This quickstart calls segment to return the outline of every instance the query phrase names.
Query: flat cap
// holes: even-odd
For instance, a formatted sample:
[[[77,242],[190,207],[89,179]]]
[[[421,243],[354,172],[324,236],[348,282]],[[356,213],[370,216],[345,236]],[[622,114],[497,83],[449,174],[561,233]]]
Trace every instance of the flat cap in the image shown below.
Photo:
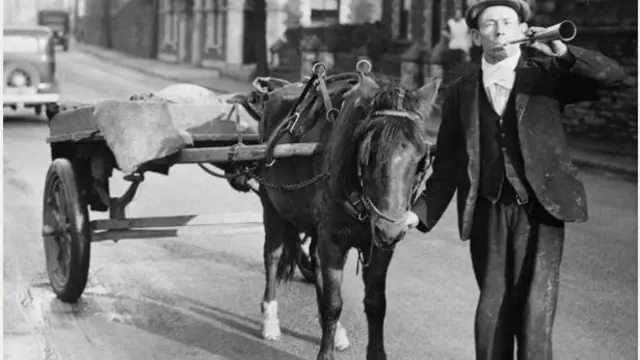
[[[528,21],[531,15],[531,9],[529,4],[524,0],[479,0],[468,8],[465,14],[465,20],[469,29],[477,28],[477,21],[480,14],[487,8],[493,6],[505,6],[513,8],[519,16],[521,21],[524,22]]]

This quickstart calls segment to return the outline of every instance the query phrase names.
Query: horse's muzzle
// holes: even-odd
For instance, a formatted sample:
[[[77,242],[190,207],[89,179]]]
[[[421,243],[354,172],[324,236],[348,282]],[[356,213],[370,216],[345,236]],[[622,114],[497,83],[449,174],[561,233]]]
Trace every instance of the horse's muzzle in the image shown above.
[[[395,221],[389,221],[389,219],[378,216],[376,214],[372,214],[372,218],[374,230],[374,242],[378,243],[379,247],[392,247],[404,238],[408,230],[407,219],[409,212],[407,212],[399,218],[392,219]]]

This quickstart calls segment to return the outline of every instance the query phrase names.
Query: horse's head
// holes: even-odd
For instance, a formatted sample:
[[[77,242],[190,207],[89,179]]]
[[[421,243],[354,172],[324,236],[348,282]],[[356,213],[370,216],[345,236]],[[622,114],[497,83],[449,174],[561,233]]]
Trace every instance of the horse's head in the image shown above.
[[[352,202],[361,204],[358,216],[363,221],[369,221],[374,231],[373,241],[376,246],[390,248],[403,238],[407,230],[406,220],[410,209],[424,178],[424,170],[431,161],[426,136],[426,124],[437,95],[440,81],[436,80],[416,90],[408,90],[402,87],[379,84],[370,77],[363,76],[360,81],[347,95],[337,125],[343,127],[339,134],[344,142],[350,141],[352,145],[334,146],[332,158],[336,161],[335,171],[336,179],[332,180],[334,188],[347,184]],[[342,156],[352,154],[350,159],[340,159],[338,151],[342,151]]]

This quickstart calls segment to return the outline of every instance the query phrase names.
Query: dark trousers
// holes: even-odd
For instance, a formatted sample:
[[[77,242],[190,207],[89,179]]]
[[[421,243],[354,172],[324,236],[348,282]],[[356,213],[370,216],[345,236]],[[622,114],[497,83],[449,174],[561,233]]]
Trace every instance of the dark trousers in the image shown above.
[[[564,238],[564,223],[552,217],[532,196],[531,203],[521,205],[509,200],[494,204],[479,195],[470,240],[470,249],[473,268],[480,290],[480,295],[476,311],[475,330],[476,360],[502,360],[514,358],[514,344],[517,340],[517,360],[552,360],[552,332],[558,296],[559,274]]]

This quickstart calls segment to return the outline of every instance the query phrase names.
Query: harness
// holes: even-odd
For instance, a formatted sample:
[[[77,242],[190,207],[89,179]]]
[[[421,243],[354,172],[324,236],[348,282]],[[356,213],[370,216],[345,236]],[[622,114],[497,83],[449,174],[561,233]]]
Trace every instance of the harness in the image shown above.
[[[266,167],[272,167],[276,161],[273,155],[273,151],[276,145],[285,135],[298,136],[306,131],[298,125],[300,114],[298,108],[314,84],[321,95],[326,109],[326,119],[330,122],[334,122],[339,114],[339,110],[333,107],[327,88],[325,79],[326,71],[325,66],[321,63],[315,63],[312,69],[313,73],[306,83],[294,106],[290,110],[287,118],[278,125],[268,140],[265,157]],[[372,213],[381,219],[390,222],[397,223],[406,219],[402,218],[393,218],[383,213],[373,202],[366,192],[362,171],[362,164],[358,163],[357,168],[358,189],[345,194],[346,198],[343,202],[346,212],[354,218],[362,222],[368,219]],[[398,87],[395,109],[381,110],[372,113],[371,117],[386,116],[407,119],[413,121],[421,121],[421,116],[417,113],[404,108],[404,101],[406,94],[404,88]],[[427,146],[427,153],[420,161],[419,168],[416,181],[412,189],[412,198],[407,210],[416,202],[427,179],[426,175],[432,163],[431,147]],[[366,60],[360,60],[356,66],[357,72],[361,78],[371,71],[371,63]],[[329,175],[321,174],[306,182],[305,187]],[[335,75],[330,79],[341,79],[348,75]],[[257,179],[262,183],[269,186],[263,179]]]
[[[326,69],[322,63],[315,63],[312,68],[313,74],[308,80],[302,92],[286,118],[273,132],[267,143],[265,158],[266,166],[271,168],[277,160],[273,157],[273,149],[284,135],[295,136],[305,131],[298,124],[301,113],[297,110],[311,88],[315,84],[323,99],[324,105],[327,110],[326,117],[328,121],[334,122],[339,114],[339,110],[333,107],[329,95],[326,85]],[[346,194],[346,198],[343,202],[344,208],[349,215],[363,222],[373,213],[380,218],[393,223],[404,221],[404,218],[393,218],[385,214],[377,208],[371,199],[366,193],[362,171],[362,165],[358,162],[357,169],[358,189]],[[403,107],[406,92],[403,88],[397,87],[398,95],[396,100],[395,109],[381,110],[372,113],[371,117],[386,116],[408,119],[412,121],[421,121],[420,115]],[[416,202],[427,179],[426,174],[432,163],[431,148],[427,146],[427,153],[420,162],[417,180],[412,189],[412,200],[406,211]],[[356,66],[357,72],[361,78],[371,71],[371,63],[366,60],[360,60]],[[321,174],[305,182],[305,187],[329,175]],[[337,75],[331,79],[344,78],[345,75]],[[266,185],[272,185],[262,181],[265,179],[257,179]],[[300,188],[296,186],[291,188]]]
[[[273,153],[276,144],[286,135],[295,137],[299,136],[305,132],[298,123],[300,116],[298,108],[314,84],[321,95],[326,111],[326,119],[330,122],[334,122],[339,114],[339,110],[333,107],[327,89],[325,75],[326,71],[323,63],[315,63],[312,69],[314,73],[307,81],[295,104],[289,112],[286,119],[279,124],[268,139],[265,157],[265,166],[270,167],[276,163]],[[350,192],[345,192],[346,198],[343,202],[344,208],[349,215],[361,222],[365,222],[372,214],[385,221],[396,223],[406,220],[403,218],[393,218],[383,213],[373,202],[366,192],[361,163],[357,162],[356,168],[359,188]],[[259,166],[255,166],[233,175],[223,175],[229,179],[241,176],[249,176],[256,179],[263,186],[284,190],[296,190],[310,185],[328,176],[328,173],[322,173],[299,183],[286,185],[270,183],[255,172]],[[418,165],[418,172],[412,190],[411,201],[406,210],[408,212],[418,199],[423,189],[427,179],[426,174],[431,166],[433,157],[431,146],[427,146],[427,152]],[[422,121],[419,114],[404,108],[405,90],[398,86],[395,109],[381,110],[373,112],[370,116],[375,117],[386,116],[407,119],[413,121]],[[388,245],[380,244],[374,235],[369,245],[369,257],[367,262],[363,262],[363,250],[358,248],[359,257],[358,266],[368,267],[374,245],[383,250],[393,250],[396,244]],[[371,71],[371,63],[366,60],[360,60],[356,66],[357,72],[361,79]],[[340,74],[332,76],[329,80],[334,81],[351,77],[353,74]],[[240,104],[246,108],[251,108],[246,101]],[[222,177],[205,168],[202,168],[213,175]],[[373,229],[374,225],[372,221],[370,225]],[[257,192],[257,188],[252,190]]]
[[[327,110],[326,115],[326,119],[330,122],[335,122],[340,111],[332,106],[331,100],[326,86],[326,82],[325,78],[326,70],[325,66],[321,63],[315,63],[312,68],[313,73],[303,89],[295,104],[291,109],[286,119],[274,130],[273,134],[268,141],[265,156],[266,167],[272,167],[276,160],[273,156],[273,150],[280,139],[286,134],[296,136],[295,131],[300,115],[297,109],[309,91],[316,81],[323,99],[324,105]]]

